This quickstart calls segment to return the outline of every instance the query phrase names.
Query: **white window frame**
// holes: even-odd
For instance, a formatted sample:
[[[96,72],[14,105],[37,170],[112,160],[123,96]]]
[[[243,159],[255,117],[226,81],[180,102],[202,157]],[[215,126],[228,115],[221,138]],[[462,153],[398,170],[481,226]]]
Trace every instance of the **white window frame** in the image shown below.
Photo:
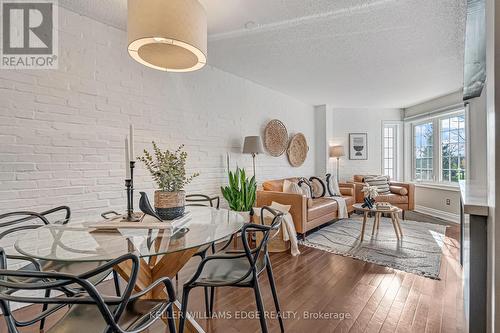
[[[466,164],[465,168],[466,178],[469,173],[469,134],[468,125],[469,127],[468,114],[466,108],[460,108],[460,109],[419,119],[418,120],[409,122],[410,138],[411,163],[410,176],[410,180],[418,184],[443,185],[447,186],[458,187],[458,182],[443,181],[442,176],[442,160],[441,147],[442,143],[441,138],[441,119],[448,118],[458,115],[464,115],[465,127],[465,154]],[[417,126],[429,122],[433,122],[433,180],[423,180],[423,181],[415,179],[415,141],[414,143],[415,135],[415,126]]]

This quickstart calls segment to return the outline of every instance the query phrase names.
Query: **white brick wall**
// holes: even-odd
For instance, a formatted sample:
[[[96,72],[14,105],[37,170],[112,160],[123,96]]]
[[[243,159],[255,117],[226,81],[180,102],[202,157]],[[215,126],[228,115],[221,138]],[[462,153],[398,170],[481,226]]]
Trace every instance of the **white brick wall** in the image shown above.
[[[187,188],[188,192],[219,194],[219,187],[226,182],[225,165],[225,153],[231,152],[233,168],[238,164],[251,170],[251,156],[239,154],[243,136],[259,134],[268,120],[278,118],[286,124],[290,133],[303,132],[309,141],[310,151],[307,161],[301,168],[292,168],[284,156],[278,158],[262,155],[257,158],[257,180],[295,175],[312,175],[314,171],[314,135],[313,108],[289,97],[209,66],[195,73],[169,74],[148,69],[131,60],[126,51],[126,33],[60,8],[60,68],[56,71],[0,70],[0,213],[21,209],[38,211],[58,205],[69,205],[73,210],[75,219],[95,218],[103,211],[110,209],[123,210],[125,206],[123,186],[124,170],[123,143],[129,123],[135,123],[137,154],[154,139],[163,147],[175,148],[183,142],[189,154],[189,172],[199,171],[202,175]],[[136,171],[136,189],[152,192],[153,184],[139,162]]]

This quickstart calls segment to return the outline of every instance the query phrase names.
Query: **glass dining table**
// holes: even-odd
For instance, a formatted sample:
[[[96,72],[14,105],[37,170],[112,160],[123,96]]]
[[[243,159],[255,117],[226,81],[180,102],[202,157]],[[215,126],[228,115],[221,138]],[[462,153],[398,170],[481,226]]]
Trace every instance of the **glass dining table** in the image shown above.
[[[160,277],[168,277],[173,278],[179,271],[199,249],[212,243],[221,241],[238,232],[246,222],[240,214],[224,209],[218,209],[207,207],[186,207],[187,213],[179,227],[173,229],[163,229],[148,227],[156,220],[148,215],[141,224],[145,227],[106,229],[96,228],[96,222],[70,223],[66,225],[49,225],[28,231],[18,238],[14,246],[17,251],[25,256],[56,263],[45,267],[66,267],[57,263],[69,264],[74,263],[92,263],[109,261],[127,253],[134,252],[141,258],[140,271],[135,288],[137,292],[143,290]],[[126,280],[130,278],[130,268],[126,262],[115,267],[120,276]],[[155,299],[165,299],[164,289],[160,286],[150,293],[146,298]],[[188,332],[202,332],[201,328],[191,318],[191,323],[186,326]]]

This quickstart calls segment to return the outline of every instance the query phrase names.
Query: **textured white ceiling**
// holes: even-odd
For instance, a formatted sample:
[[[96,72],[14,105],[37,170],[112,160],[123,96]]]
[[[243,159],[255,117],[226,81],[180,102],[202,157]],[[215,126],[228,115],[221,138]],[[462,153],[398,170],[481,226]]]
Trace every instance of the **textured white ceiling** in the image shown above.
[[[210,35],[208,61],[211,65],[297,98],[311,104],[329,104],[339,107],[405,107],[461,88],[463,83],[463,58],[465,15],[465,0],[211,0],[201,0],[207,10]],[[122,29],[126,29],[126,0],[58,0],[62,6]]]

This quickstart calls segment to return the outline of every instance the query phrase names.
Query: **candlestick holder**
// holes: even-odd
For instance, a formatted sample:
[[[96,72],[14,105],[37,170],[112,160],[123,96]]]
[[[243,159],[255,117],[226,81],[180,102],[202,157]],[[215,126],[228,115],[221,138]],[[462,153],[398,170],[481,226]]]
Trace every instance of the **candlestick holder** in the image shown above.
[[[124,219],[124,221],[131,222],[139,222],[140,220],[136,217],[134,216],[133,199],[134,199],[133,194],[134,190],[133,181],[134,176],[133,172],[135,165],[135,161],[131,161],[130,164],[130,171],[131,179],[126,179],[125,182],[127,197],[127,215]]]

